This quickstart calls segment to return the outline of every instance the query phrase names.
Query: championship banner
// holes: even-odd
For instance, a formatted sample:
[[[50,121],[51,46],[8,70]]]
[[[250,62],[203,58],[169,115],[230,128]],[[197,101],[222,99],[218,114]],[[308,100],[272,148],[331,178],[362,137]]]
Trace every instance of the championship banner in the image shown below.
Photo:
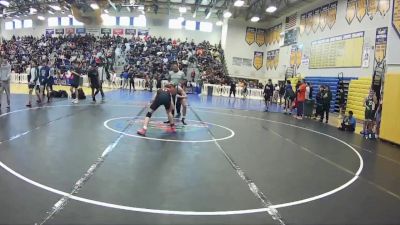
[[[273,57],[272,59],[272,51],[268,51],[267,54],[267,59],[266,66],[267,70],[270,70],[271,69],[272,61]]]
[[[376,14],[378,10],[378,4],[379,0],[368,0],[368,2],[367,13],[371,21],[373,18]]]
[[[290,56],[290,65],[291,67],[295,65],[296,65],[296,59],[297,45],[292,45]]]
[[[117,36],[121,36],[124,35],[124,29],[120,28],[114,28],[113,31],[113,35]]]
[[[326,5],[321,7],[320,18],[319,23],[319,27],[321,31],[325,31],[324,30],[326,27],[328,18],[329,6],[330,5]]]
[[[303,34],[305,30],[306,20],[306,14],[301,14],[300,19],[300,35],[301,35]]]
[[[75,28],[65,28],[65,32],[68,36],[69,35],[75,34]]]
[[[111,34],[111,28],[101,28],[101,34],[106,35],[104,34],[109,35]]]
[[[54,34],[55,33],[54,29],[46,29],[45,32],[46,36],[50,36]]]
[[[138,29],[138,35],[141,36],[148,36],[149,34],[149,30],[147,29]]]
[[[350,25],[354,19],[356,14],[356,1],[358,0],[347,0],[346,18],[347,23]]]
[[[382,16],[385,16],[389,10],[390,8],[390,0],[379,0],[378,6],[378,10]]]
[[[275,70],[276,70],[279,64],[279,54],[280,50],[278,49],[276,50],[274,50],[273,66]]]
[[[260,29],[258,28],[256,32],[256,41],[257,45],[261,47],[261,46],[265,44],[265,31],[266,33],[265,29]]]
[[[259,52],[255,51],[254,53],[253,64],[254,68],[258,70],[262,68],[263,66],[263,54],[264,54],[263,52]]]
[[[275,26],[271,29],[272,33],[271,35],[272,41],[271,39],[271,44],[275,44],[277,41],[277,26]]]
[[[97,36],[101,34],[99,33],[101,33],[99,28],[86,28],[86,32],[90,34],[93,34]]]
[[[268,46],[269,44],[269,31],[270,33],[269,29],[266,29],[265,34],[265,45]]]
[[[334,2],[330,4],[329,7],[327,22],[328,27],[331,29],[332,29],[332,28],[336,22],[337,12],[337,6],[338,2]]]
[[[366,15],[367,1],[368,0],[357,0],[357,11],[356,16],[359,22],[361,22],[365,16]]]
[[[256,32],[256,28],[252,27],[247,27],[246,29],[246,33],[245,40],[248,45],[252,45],[255,41]]]
[[[313,13],[313,22],[312,29],[314,33],[316,33],[319,27],[320,23],[320,10],[322,9],[318,8],[314,10]]]
[[[60,35],[64,35],[64,28],[59,28],[61,29],[55,29],[55,34]]]
[[[125,34],[128,35],[132,35],[132,36],[136,35],[136,29],[126,28],[125,30]]]
[[[79,34],[85,34],[86,33],[86,29],[84,28],[76,28],[76,33]]]
[[[305,31],[307,35],[309,35],[312,29],[313,21],[313,12],[311,11],[312,12],[308,12],[306,18],[306,24]]]
[[[276,33],[277,37],[277,43],[280,43],[282,30],[283,29],[283,25],[281,24],[280,23],[277,27],[277,35]]]
[[[400,38],[400,0],[393,0],[393,9],[392,24],[395,30],[399,36]]]
[[[295,64],[297,68],[299,68],[301,64],[302,58],[302,49],[299,47],[297,47],[296,56]]]
[[[377,28],[376,32],[375,49],[375,59],[377,63],[381,63],[386,57],[387,41],[388,31],[388,27],[383,27],[381,28]]]

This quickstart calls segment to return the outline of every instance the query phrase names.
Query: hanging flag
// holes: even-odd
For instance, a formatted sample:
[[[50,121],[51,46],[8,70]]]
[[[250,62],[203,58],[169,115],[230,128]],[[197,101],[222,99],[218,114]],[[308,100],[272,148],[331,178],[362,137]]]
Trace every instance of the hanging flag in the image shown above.
[[[65,28],[65,32],[68,36],[69,35],[75,34],[75,28]]]
[[[285,22],[285,29],[287,30],[292,28],[296,26],[297,22],[297,13],[294,14],[288,17],[286,17]]]
[[[324,30],[327,24],[329,8],[329,5],[324,5],[326,6],[322,6],[321,9],[319,23],[319,27],[321,31],[325,31]]]
[[[258,28],[256,32],[256,42],[258,46],[261,46],[265,44],[265,29],[262,29]]]
[[[332,29],[335,23],[336,23],[337,11],[337,5],[338,3],[336,2],[334,2],[330,4],[329,7],[328,15],[327,24],[330,29]]]
[[[297,68],[299,68],[301,64],[302,56],[302,49],[299,47],[297,47],[295,64]]]
[[[272,62],[272,53],[273,52],[269,51],[267,53],[267,59],[266,66],[267,70],[270,70]]]
[[[380,63],[386,58],[387,40],[388,31],[388,27],[383,27],[381,28],[377,28],[376,32],[375,49],[375,58],[376,62]]]
[[[302,14],[300,17],[300,35],[302,35],[304,33],[306,24],[306,14]]]
[[[274,50],[273,66],[275,70],[276,70],[279,64],[279,54],[280,50],[278,49],[276,50]]]
[[[378,4],[379,0],[368,0],[368,2],[367,13],[371,21],[373,18],[376,14],[378,10]]]
[[[313,14],[313,22],[312,29],[314,33],[316,33],[319,27],[320,23],[320,10],[322,9],[318,8],[316,9],[314,9]]]
[[[282,30],[283,26],[284,25],[280,24],[278,26],[277,24],[276,37],[276,42],[279,43],[280,43]]]
[[[253,64],[254,68],[257,70],[261,69],[263,66],[263,54],[264,54],[263,52],[259,52],[255,51],[254,53]]]
[[[350,25],[354,19],[356,14],[356,0],[347,0],[346,18],[347,23]]]
[[[393,6],[393,10],[392,23],[393,26],[400,38],[400,0],[394,0]]]
[[[359,22],[361,22],[365,16],[366,15],[367,1],[368,0],[357,0],[357,13],[356,15]]]
[[[256,32],[256,28],[252,27],[247,27],[246,29],[246,33],[245,40],[248,45],[252,45],[255,41]]]
[[[382,16],[385,16],[389,10],[390,8],[390,0],[379,0],[378,6],[378,10]]]
[[[311,11],[307,13],[306,22],[306,24],[305,31],[307,35],[310,34],[311,30],[312,30],[313,20],[313,12]]]

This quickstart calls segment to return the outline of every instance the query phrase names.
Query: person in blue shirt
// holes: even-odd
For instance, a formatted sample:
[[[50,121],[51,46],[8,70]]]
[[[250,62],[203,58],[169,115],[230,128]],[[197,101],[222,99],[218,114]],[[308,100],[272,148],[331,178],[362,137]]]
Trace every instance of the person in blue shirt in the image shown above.
[[[47,64],[49,63],[45,60],[44,59],[43,64],[39,71],[39,75],[40,91],[44,98],[45,94],[45,90],[46,90],[47,98],[48,98],[48,102],[50,102],[50,89],[49,85],[50,77],[50,68]]]
[[[351,111],[349,111],[348,114],[343,120],[340,127],[338,129],[343,131],[354,132],[355,130],[356,124],[356,120],[353,116],[353,112]]]

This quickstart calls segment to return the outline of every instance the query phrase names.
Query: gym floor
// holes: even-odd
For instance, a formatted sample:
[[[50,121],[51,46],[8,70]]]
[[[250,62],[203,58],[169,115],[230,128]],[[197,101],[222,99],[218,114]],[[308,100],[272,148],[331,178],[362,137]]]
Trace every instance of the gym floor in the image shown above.
[[[165,133],[165,112],[161,108],[155,113],[146,138],[136,137],[136,131],[141,125],[151,93],[145,92],[128,93],[117,90],[108,92],[106,103],[91,104],[89,99],[73,106],[70,101],[61,99],[39,108],[25,109],[27,95],[13,94],[11,110],[0,115],[0,201],[2,205],[0,212],[0,224],[319,224],[400,224],[400,147],[388,143],[362,139],[360,135],[341,132],[332,126],[307,119],[300,121],[280,113],[263,113],[261,101],[189,96],[188,126],[178,125],[177,134]]]

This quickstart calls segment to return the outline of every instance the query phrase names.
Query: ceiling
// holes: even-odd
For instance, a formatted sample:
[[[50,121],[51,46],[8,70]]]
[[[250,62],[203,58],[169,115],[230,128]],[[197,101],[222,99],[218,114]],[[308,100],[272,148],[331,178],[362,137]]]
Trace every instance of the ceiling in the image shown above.
[[[244,7],[233,7],[234,0],[8,0],[9,6],[0,5],[0,9],[3,17],[7,18],[22,17],[30,14],[30,8],[38,9],[35,14],[47,14],[48,10],[55,11],[49,5],[57,5],[61,7],[60,14],[70,14],[71,6],[77,6],[80,10],[87,11],[93,10],[90,6],[91,3],[97,3],[101,8],[102,14],[106,8],[110,13],[117,14],[122,12],[133,13],[139,10],[139,6],[144,6],[144,12],[149,13],[165,14],[170,15],[179,15],[179,7],[183,6],[187,8],[186,17],[191,16],[195,13],[197,18],[204,17],[211,10],[211,17],[221,19],[224,11],[229,10],[232,14],[232,18],[248,20],[253,16],[257,15],[264,21],[276,18],[291,12],[303,5],[318,1],[316,0],[245,0]],[[272,4],[278,8],[276,12],[270,14],[265,12],[265,9]]]

